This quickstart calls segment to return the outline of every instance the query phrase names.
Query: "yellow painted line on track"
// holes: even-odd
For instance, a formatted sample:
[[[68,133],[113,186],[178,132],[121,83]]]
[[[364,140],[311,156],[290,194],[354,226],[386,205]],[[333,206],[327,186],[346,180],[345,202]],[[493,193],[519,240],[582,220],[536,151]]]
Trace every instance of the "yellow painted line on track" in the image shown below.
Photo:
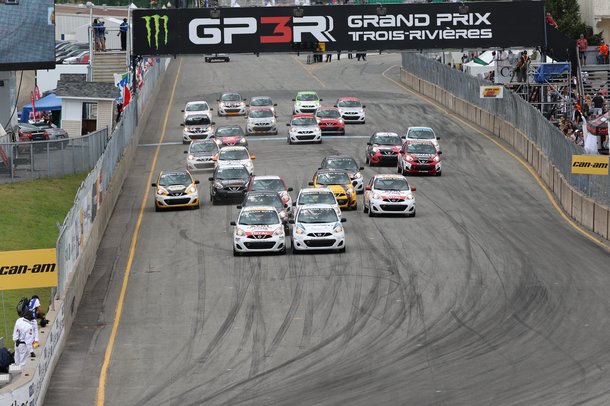
[[[312,69],[310,69],[298,59],[298,57],[294,55],[292,55],[293,59],[314,79],[323,87],[326,88],[326,86],[313,72],[312,74]]]
[[[99,406],[103,406],[105,402],[105,391],[107,374],[111,359],[118,328],[122,314],[123,306],[130,273],[132,266],[140,228],[144,212],[147,205],[148,196],[149,196],[147,187],[143,196],[130,247],[128,261],[124,271],[121,289],[116,307],[114,319],[111,332],[105,353],[99,377],[96,404]],[[155,169],[161,145],[166,134],[166,130],[170,111],[174,99],[176,87],[180,76],[181,68],[183,59],[181,58],[179,64],[166,111],[160,140],[155,152],[148,177],[147,186],[151,184],[154,169]]]
[[[595,234],[590,232],[583,228],[570,218],[561,207],[552,193],[528,162],[506,147],[485,132],[476,127],[439,105],[435,102],[428,98],[419,94],[401,83],[388,76],[387,72],[399,66],[394,65],[385,70],[382,74],[383,77],[403,89],[414,95],[418,98],[446,113],[451,119],[464,125],[486,138],[519,163],[530,173],[544,192],[555,209],[566,222],[573,228],[602,248],[610,251],[610,246],[602,240]]]

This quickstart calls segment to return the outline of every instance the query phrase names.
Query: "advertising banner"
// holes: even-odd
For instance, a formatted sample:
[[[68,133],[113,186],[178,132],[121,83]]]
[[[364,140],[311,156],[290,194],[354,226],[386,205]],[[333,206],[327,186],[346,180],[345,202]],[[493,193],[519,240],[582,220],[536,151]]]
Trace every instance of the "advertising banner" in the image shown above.
[[[0,290],[7,290],[44,287],[53,287],[57,286],[57,271],[56,248],[48,249],[9,251],[0,252]]]
[[[138,55],[164,55],[222,53],[289,52],[315,50],[319,43],[325,43],[325,51],[359,51],[372,50],[494,48],[544,46],[545,16],[543,2],[517,1],[513,2],[488,2],[405,4],[320,6],[294,7],[251,7],[207,9],[134,9],[132,15],[134,53]]]
[[[503,98],[503,94],[504,88],[505,87],[497,85],[499,86],[480,86],[480,98]]]
[[[608,175],[609,161],[609,156],[591,155],[572,155],[572,174],[577,174]]]

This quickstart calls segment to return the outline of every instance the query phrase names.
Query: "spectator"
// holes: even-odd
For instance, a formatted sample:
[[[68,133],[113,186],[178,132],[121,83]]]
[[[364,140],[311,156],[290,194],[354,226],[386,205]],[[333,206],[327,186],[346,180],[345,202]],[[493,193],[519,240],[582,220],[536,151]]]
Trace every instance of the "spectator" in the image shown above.
[[[362,53],[356,53],[356,58],[359,62],[362,58],[363,61],[366,61],[366,53],[364,52],[360,52]]]
[[[101,51],[105,52],[106,50],[106,31],[105,22],[103,21],[101,21],[99,29],[100,29],[100,35],[101,47]]]
[[[29,343],[34,343],[34,329],[31,323],[31,320],[35,320],[32,312],[26,312],[26,317],[21,317],[16,320],[12,337],[14,342],[15,348],[14,356],[16,364],[22,367],[26,365],[27,360]]]
[[[528,56],[527,51],[523,51],[517,63],[515,68],[517,76],[517,82],[524,83],[527,81],[527,73],[529,66],[530,61]]]
[[[604,42],[606,41],[602,40],[600,46],[598,47],[598,51],[597,60],[598,64],[608,64],[608,60],[609,50],[608,45]]]
[[[99,36],[100,26],[100,24],[97,18],[93,20],[93,21],[91,29],[93,37],[93,39],[95,47],[95,51],[100,51],[101,49],[101,40]]]
[[[1,349],[0,347],[0,373],[8,373],[9,371],[9,366],[15,362],[14,359],[13,353],[10,352],[6,347],[2,347]]]
[[[327,52],[326,55],[325,62],[327,62],[327,63],[332,61],[332,54],[331,52]]]
[[[129,25],[126,18],[124,18],[122,23],[120,24],[119,28],[120,32],[116,35],[120,35],[121,45],[121,49],[122,51],[126,51],[127,38],[127,34],[129,26]]]
[[[546,23],[552,26],[557,29],[558,27],[558,25],[553,18],[550,12],[547,12],[546,15]]]
[[[597,116],[603,114],[604,100],[604,99],[601,94],[602,93],[598,91],[592,100],[593,108],[591,109],[591,113],[593,116]]]
[[[580,34],[580,38],[576,41],[578,49],[579,54],[579,58],[581,65],[585,65],[586,63],[586,52],[588,49],[588,42],[586,38],[585,39],[583,34]]]
[[[35,295],[33,295],[31,299],[29,304],[28,309],[34,313],[36,321],[38,319],[42,320],[40,322],[41,327],[45,327],[47,325],[48,321],[45,317],[45,313],[43,309],[42,308],[40,301],[39,296]]]

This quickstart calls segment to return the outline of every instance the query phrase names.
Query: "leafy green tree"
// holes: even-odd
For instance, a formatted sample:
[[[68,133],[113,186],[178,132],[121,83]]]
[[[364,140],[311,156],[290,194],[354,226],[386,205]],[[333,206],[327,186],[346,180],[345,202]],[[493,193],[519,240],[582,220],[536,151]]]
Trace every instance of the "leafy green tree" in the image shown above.
[[[596,45],[600,43],[601,37],[601,33],[594,33],[592,27],[582,22],[579,5],[577,0],[545,0],[545,4],[547,12],[550,12],[556,22],[557,22],[559,31],[568,37],[575,39],[579,38],[580,34],[584,34],[590,45]]]

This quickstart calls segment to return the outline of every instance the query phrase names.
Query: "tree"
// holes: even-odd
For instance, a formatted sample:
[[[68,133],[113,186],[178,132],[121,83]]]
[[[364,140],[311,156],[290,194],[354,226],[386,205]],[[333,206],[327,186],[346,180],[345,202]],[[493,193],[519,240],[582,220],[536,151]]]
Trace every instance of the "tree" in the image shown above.
[[[560,32],[570,38],[575,39],[579,38],[580,34],[584,34],[590,45],[595,45],[600,43],[601,37],[601,33],[594,34],[592,27],[584,23],[581,19],[580,8],[577,0],[545,0],[545,4],[547,12],[550,12],[557,24]]]

